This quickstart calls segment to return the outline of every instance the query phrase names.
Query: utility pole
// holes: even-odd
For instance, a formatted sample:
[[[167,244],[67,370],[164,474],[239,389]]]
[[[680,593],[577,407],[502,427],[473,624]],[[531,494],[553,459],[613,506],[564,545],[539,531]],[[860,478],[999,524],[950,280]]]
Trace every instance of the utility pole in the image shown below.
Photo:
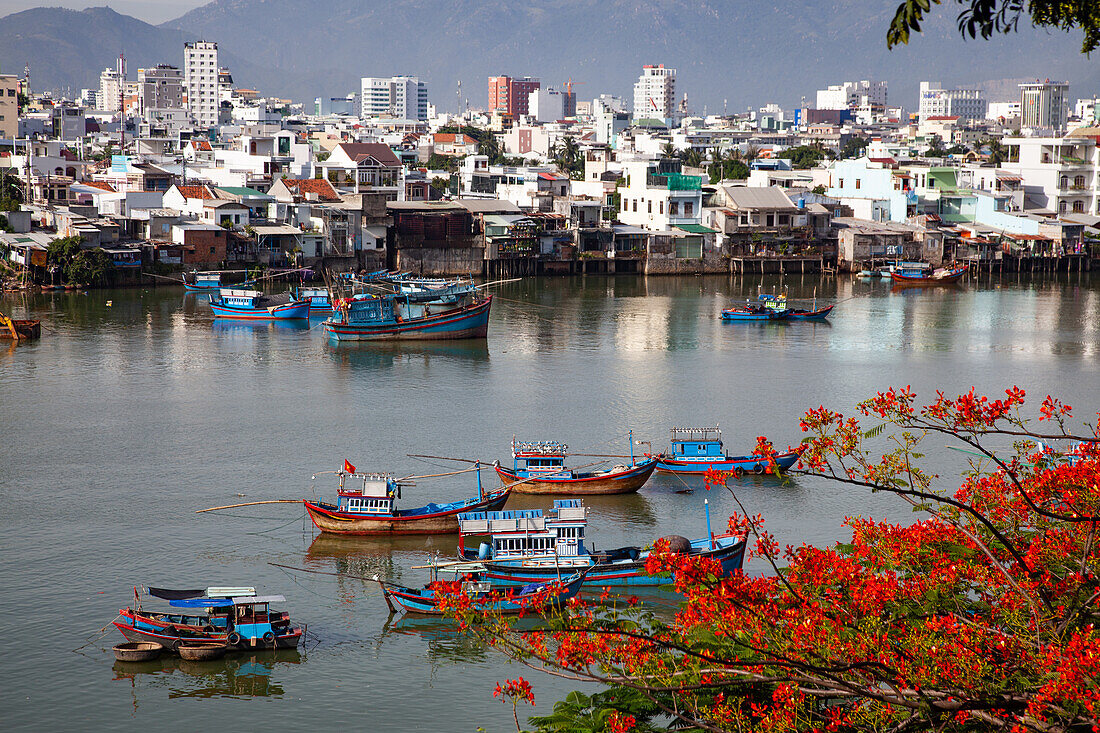
[[[118,63],[118,77],[119,91],[120,113],[120,154],[125,156],[125,64],[124,53],[120,53]]]

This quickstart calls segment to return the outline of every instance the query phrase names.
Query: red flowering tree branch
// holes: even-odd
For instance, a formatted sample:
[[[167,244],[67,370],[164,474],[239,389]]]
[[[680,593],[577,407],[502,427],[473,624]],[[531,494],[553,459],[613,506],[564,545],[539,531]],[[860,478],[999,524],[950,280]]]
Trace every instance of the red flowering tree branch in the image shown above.
[[[996,729],[1050,733],[1095,729],[1100,725],[1100,584],[1097,524],[1100,519],[1100,441],[1095,427],[1073,431],[1071,408],[1049,396],[1029,417],[1023,391],[1014,387],[995,400],[970,392],[920,405],[910,388],[883,392],[861,404],[854,418],[821,407],[805,413],[799,473],[865,490],[892,492],[925,514],[909,526],[849,517],[850,540],[828,548],[781,546],[740,503],[729,529],[745,535],[750,556],[764,560],[770,569],[764,576],[724,575],[712,560],[672,552],[666,543],[657,543],[647,558],[647,572],[672,574],[683,603],[673,617],[609,597],[571,603],[538,628],[518,630],[508,619],[455,606],[467,629],[524,664],[570,679],[596,681],[643,699],[674,723],[709,731],[911,730],[968,731]],[[932,470],[921,446],[931,437],[952,439],[972,456],[949,492],[941,469]],[[602,720],[621,725],[656,726],[653,716],[616,708],[603,710]],[[725,476],[709,475],[709,486],[725,486]],[[760,440],[757,451],[770,456],[770,443]]]

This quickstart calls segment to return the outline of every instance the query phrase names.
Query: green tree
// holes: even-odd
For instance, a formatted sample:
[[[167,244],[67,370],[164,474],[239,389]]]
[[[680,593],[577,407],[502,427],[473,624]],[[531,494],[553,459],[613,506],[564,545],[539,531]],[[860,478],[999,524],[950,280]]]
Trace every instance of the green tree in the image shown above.
[[[790,160],[793,168],[798,169],[806,169],[814,167],[828,155],[825,149],[819,144],[813,145],[805,145],[789,148],[778,153],[777,157]]]
[[[1089,0],[987,0],[904,0],[898,7],[887,31],[887,45],[891,48],[899,44],[908,44],[911,33],[921,33],[921,25],[932,6],[953,3],[963,8],[957,17],[958,29],[963,37],[988,39],[997,34],[1008,34],[1017,30],[1021,19],[1029,20],[1036,27],[1057,29],[1067,32],[1079,28],[1084,34],[1080,52],[1088,54],[1100,45],[1100,6]]]
[[[579,146],[572,136],[566,135],[550,150],[551,156],[560,169],[572,176],[579,171],[583,175],[583,162]]]
[[[1006,156],[1004,147],[1000,139],[991,137],[979,144],[979,149],[983,148],[987,148],[989,152],[989,162],[997,167],[1004,161]]]
[[[663,157],[668,158],[673,158],[677,157],[677,151],[674,145],[670,142],[667,142],[662,145],[661,150]]]
[[[857,158],[861,156],[868,146],[868,142],[866,139],[856,136],[848,139],[842,147],[840,153],[840,158]]]
[[[681,153],[680,158],[684,165],[695,168],[702,167],[703,157],[699,150],[691,149],[687,149]]]
[[[826,192],[826,188],[823,184],[818,184],[811,189],[812,193],[820,195],[824,195]]]

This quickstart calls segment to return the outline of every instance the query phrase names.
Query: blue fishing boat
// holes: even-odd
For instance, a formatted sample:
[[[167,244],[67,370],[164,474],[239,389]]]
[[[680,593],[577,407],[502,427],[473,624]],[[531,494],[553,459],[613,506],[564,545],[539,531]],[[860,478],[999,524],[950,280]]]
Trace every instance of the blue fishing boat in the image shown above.
[[[720,315],[723,320],[741,322],[779,321],[786,320],[789,314],[785,311],[779,311],[756,305],[746,301],[745,307],[740,306],[723,310]]]
[[[309,300],[309,316],[318,316],[332,313],[333,309],[330,299],[329,291],[325,288],[316,288],[299,287],[291,289],[291,297],[295,300]]]
[[[198,272],[184,273],[183,278],[184,285],[186,290],[192,292],[212,292],[217,291],[224,287],[222,280],[223,272],[213,271],[208,272]],[[250,279],[238,284],[239,287],[247,286],[256,281]]]
[[[272,611],[269,604],[286,602],[282,595],[257,595],[254,588],[222,588],[213,587],[202,590],[177,590],[148,588],[149,595],[167,601],[171,611],[147,611],[143,609],[135,587],[135,606],[119,610],[119,617],[112,623],[129,642],[155,642],[172,651],[177,651],[181,645],[205,643],[220,644],[228,648],[247,649],[288,649],[298,647],[304,629],[292,626],[288,612]]]
[[[666,453],[657,454],[657,471],[682,474],[704,474],[711,470],[733,473],[739,475],[746,473],[762,474],[775,470],[777,466],[780,471],[787,470],[796,463],[801,451],[796,449],[777,454],[771,457],[761,454],[751,454],[739,456],[730,456],[724,453],[720,427],[688,428],[672,427],[671,432],[670,450]]]
[[[592,549],[584,543],[588,512],[579,499],[563,499],[553,501],[553,508],[544,515],[543,510],[514,510],[466,513],[459,516],[462,560],[475,561],[484,567],[484,577],[496,584],[511,586],[545,582],[583,570],[587,572],[583,580],[586,587],[627,586],[661,586],[674,580],[671,574],[646,574],[646,563],[651,550],[639,547],[625,547],[602,551]],[[670,549],[688,555],[711,558],[719,563],[723,575],[732,574],[742,567],[745,550],[744,536],[724,534],[691,541],[679,536],[668,537]],[[477,549],[465,547],[465,537],[490,535],[490,541],[481,543]],[[709,528],[709,504],[705,504]]]
[[[632,430],[629,434],[630,452],[630,464],[618,464],[608,469],[583,472],[565,467],[568,446],[556,441],[532,442],[512,440],[513,468],[505,468],[498,461],[494,462],[494,467],[505,485],[512,486],[515,493],[588,495],[629,493],[639,490],[649,478],[656,466],[656,458],[647,455],[641,460],[635,460],[633,435]]]
[[[964,264],[959,266],[934,270],[930,264],[921,262],[901,262],[892,271],[891,276],[895,285],[906,285],[925,286],[955,284],[968,272],[968,265]]]
[[[497,510],[505,505],[510,492],[507,488],[486,492],[482,486],[479,465],[477,472],[477,496],[441,504],[433,502],[413,509],[396,509],[394,503],[401,498],[401,483],[389,474],[356,472],[354,466],[345,461],[345,470],[331,472],[339,476],[336,501],[303,500],[304,506],[315,526],[323,532],[346,535],[454,534],[458,532],[458,515],[463,512],[481,510]]]
[[[794,308],[789,305],[785,292],[778,294],[760,294],[758,298],[764,308],[784,314],[785,320],[824,321],[836,305],[832,305],[817,308],[815,295],[811,309]]]
[[[460,584],[459,591],[469,597],[472,608],[484,613],[494,613],[508,615],[546,613],[562,607],[564,603],[579,593],[585,576],[584,571],[575,571],[565,578],[553,578],[525,585],[517,590],[513,588],[504,589],[485,579],[476,567],[463,562],[450,566]],[[445,615],[446,611],[440,605],[442,587],[437,578],[437,568],[432,565],[432,579],[424,588],[416,589],[385,582],[376,577],[391,613],[396,613],[400,608],[407,613],[438,616]]]
[[[293,299],[289,293],[266,295],[259,291],[222,288],[217,296],[211,295],[210,305],[216,318],[229,318],[243,320],[270,320],[307,319],[309,315],[310,301]]]
[[[376,283],[356,282],[374,286],[375,292],[358,294],[333,300],[333,315],[324,322],[324,330],[333,340],[420,340],[486,338],[492,296],[483,294],[470,279],[439,281],[431,286],[404,279],[379,279]]]

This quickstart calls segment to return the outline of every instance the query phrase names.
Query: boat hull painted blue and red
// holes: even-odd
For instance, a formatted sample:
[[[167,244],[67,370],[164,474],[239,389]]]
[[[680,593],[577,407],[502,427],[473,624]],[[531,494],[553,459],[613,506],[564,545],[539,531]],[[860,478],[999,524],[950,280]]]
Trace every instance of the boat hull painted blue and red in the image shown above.
[[[338,510],[333,504],[303,500],[306,510],[316,527],[323,532],[356,536],[380,535],[455,534],[459,532],[458,514],[471,511],[493,511],[501,509],[508,499],[509,491],[505,490],[444,505],[431,504],[416,509],[399,511],[392,514],[369,515]]]
[[[689,474],[704,474],[711,470],[722,472],[763,474],[768,472],[772,465],[768,457],[761,455],[729,456],[717,457],[708,456],[692,457],[674,457],[664,454],[658,454],[656,471],[666,473]],[[774,455],[775,462],[780,470],[787,470],[797,462],[800,452],[796,450]]]
[[[246,307],[226,305],[211,301],[210,305],[216,318],[223,318],[240,320],[261,321],[308,319],[310,310],[310,300],[301,300],[268,308],[260,307]]]
[[[493,296],[487,296],[476,303],[457,309],[416,319],[375,323],[351,324],[343,322],[335,315],[323,324],[325,332],[331,339],[341,341],[378,340],[435,340],[485,338],[488,328],[488,322]]]
[[[498,465],[493,466],[505,485],[516,484],[512,490],[516,493],[539,494],[583,495],[620,494],[635,492],[645,484],[657,466],[657,458],[647,457],[622,471],[597,473],[580,473],[569,476],[539,478]]]

